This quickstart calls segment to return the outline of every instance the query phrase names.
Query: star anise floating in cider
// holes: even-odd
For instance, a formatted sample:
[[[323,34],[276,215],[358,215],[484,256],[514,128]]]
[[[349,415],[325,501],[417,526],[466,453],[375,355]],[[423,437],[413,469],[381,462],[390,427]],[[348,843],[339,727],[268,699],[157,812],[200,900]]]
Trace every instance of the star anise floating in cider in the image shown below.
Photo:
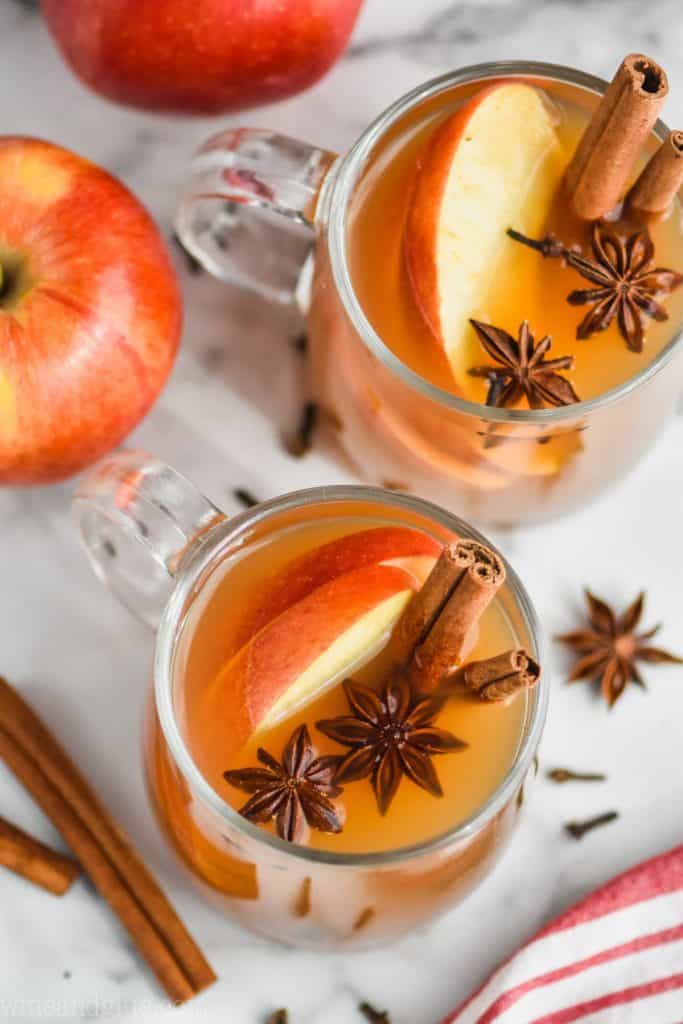
[[[656,299],[667,294],[683,282],[683,275],[666,268],[653,267],[654,245],[647,231],[634,233],[624,239],[599,222],[592,227],[592,260],[575,253],[566,259],[582,276],[597,287],[572,291],[566,299],[572,305],[591,305],[590,309],[577,328],[577,338],[586,339],[596,332],[605,330],[615,318],[629,349],[636,352],[642,352],[644,337],[644,315],[660,322],[668,319],[668,313]]]
[[[334,781],[341,785],[370,777],[380,814],[385,814],[391,805],[404,775],[435,797],[443,796],[443,791],[432,762],[433,756],[463,750],[467,745],[451,733],[435,726],[434,721],[445,704],[444,697],[417,697],[406,678],[400,673],[386,682],[380,692],[348,679],[343,685],[352,714],[317,722],[316,726],[322,733],[351,750],[340,759]]]
[[[521,324],[517,341],[504,329],[472,319],[471,323],[481,344],[496,366],[481,366],[472,368],[468,371],[471,376],[485,378],[490,383],[486,402],[488,406],[507,407],[516,405],[522,398],[526,398],[530,409],[538,409],[550,406],[563,406],[580,401],[570,382],[560,375],[559,370],[571,370],[574,365],[574,357],[566,356],[551,360],[545,358],[551,346],[551,336],[545,336],[536,345],[527,320]]]
[[[297,716],[313,697],[319,702],[307,721],[292,721],[280,761],[260,745],[253,756],[258,764],[244,768],[239,762],[221,774],[225,782],[250,794],[239,812],[253,823],[265,825],[273,821],[277,835],[290,842],[322,846],[327,841],[309,832],[339,835],[340,850],[351,836],[364,833],[363,818],[376,835],[382,817],[390,810],[404,777],[415,784],[402,794],[400,814],[396,808],[391,830],[402,828],[401,816],[420,818],[425,803],[452,791],[452,782],[459,769],[451,760],[442,768],[443,786],[434,766],[434,757],[466,750],[471,745],[474,760],[479,737],[467,711],[473,700],[500,704],[500,713],[491,715],[494,730],[505,714],[502,708],[537,684],[541,668],[525,650],[514,648],[484,659],[468,659],[472,632],[506,580],[506,568],[498,553],[477,540],[462,538],[444,545],[429,543],[430,554],[417,555],[425,580],[412,594],[397,590],[402,600],[395,606],[388,661],[384,656],[373,676],[364,663],[365,680],[336,682],[328,695],[323,676],[298,706],[290,704],[288,713]],[[307,917],[311,906],[310,880],[305,879],[295,903],[294,916]],[[259,720],[233,749],[236,755],[250,737],[266,735],[273,726],[281,737],[279,715],[272,727]],[[325,565],[338,567],[338,556],[356,535],[352,534],[333,542],[334,559]],[[355,921],[355,931],[373,919],[374,908],[365,906]],[[311,739],[315,729],[326,738],[325,756],[320,756]],[[399,540],[415,545],[415,533],[391,534],[392,552]],[[325,621],[335,610],[325,595],[317,608]],[[383,538],[373,535],[372,557],[389,554],[375,545]],[[443,712],[443,722],[468,737],[467,743],[439,723]],[[350,793],[346,784],[364,780],[364,785]],[[313,620],[309,615],[307,624],[306,642],[313,631]],[[340,699],[348,704],[348,712],[340,713]],[[316,549],[321,560],[330,548]]]
[[[671,269],[653,266],[654,246],[647,229],[625,234],[615,225],[613,229],[602,221],[595,221],[591,228],[592,259],[573,248],[568,248],[551,234],[539,240],[531,239],[511,229],[507,233],[513,239],[539,251],[545,257],[562,258],[595,287],[574,290],[566,298],[571,305],[587,305],[591,307],[578,325],[575,337],[585,340],[595,333],[606,330],[615,319],[629,350],[639,353],[643,350],[646,317],[659,321],[668,320],[668,314],[659,300],[683,283],[683,275]]]
[[[644,683],[637,666],[637,662],[654,663],[683,663],[683,659],[664,650],[650,645],[649,641],[655,636],[660,627],[655,627],[645,632],[637,633],[636,629],[642,617],[644,602],[644,592],[619,616],[603,601],[586,590],[589,628],[563,634],[557,638],[578,652],[580,656],[569,677],[570,681],[585,679],[600,682],[604,698],[611,708],[621,695],[630,681],[644,687]]]
[[[338,760],[334,757],[317,757],[305,724],[295,730],[284,749],[281,763],[263,748],[258,748],[257,757],[263,766],[225,771],[224,778],[228,783],[253,795],[240,809],[241,814],[253,823],[265,823],[274,819],[278,836],[291,842],[300,842],[305,836],[307,826],[325,833],[340,833],[343,827],[343,816],[332,800],[343,792],[333,779]]]

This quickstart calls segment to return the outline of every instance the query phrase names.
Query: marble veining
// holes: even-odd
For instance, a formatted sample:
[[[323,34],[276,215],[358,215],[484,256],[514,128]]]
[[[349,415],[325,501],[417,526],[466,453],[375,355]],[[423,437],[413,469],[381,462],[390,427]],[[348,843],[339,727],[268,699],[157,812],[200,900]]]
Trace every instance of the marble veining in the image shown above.
[[[529,792],[525,820],[492,877],[460,908],[429,929],[385,950],[337,957],[290,951],[260,941],[224,919],[200,898],[161,840],[143,791],[138,749],[153,638],[98,585],[81,553],[68,512],[70,484],[47,490],[0,491],[0,670],[17,683],[43,713],[128,830],[213,962],[221,983],[172,1016],[117,925],[87,882],[80,881],[63,901],[50,898],[6,873],[0,874],[0,1018],[19,1021],[172,1020],[259,1024],[276,1006],[289,1006],[292,1024],[354,1024],[361,998],[391,1011],[393,1024],[433,1024],[543,922],[613,874],[680,841],[680,730],[683,696],[681,669],[653,669],[649,693],[629,692],[610,714],[585,685],[565,686],[566,653],[551,645],[547,667],[555,685],[540,759],[542,771],[555,764],[607,771],[609,782],[595,787],[555,787],[541,778]],[[170,120],[115,108],[85,91],[60,62],[31,0],[6,0],[0,6],[0,108],[2,132],[45,136],[108,166],[144,200],[169,240],[176,195],[194,148],[210,133],[244,119],[341,151],[387,103],[425,78],[459,65],[508,57],[566,62],[607,77],[625,51],[644,48],[668,68],[672,87],[665,118],[675,127],[683,122],[683,22],[679,0],[499,0],[366,1],[350,50],[330,75],[307,95],[236,118]],[[158,405],[131,440],[173,463],[229,513],[240,508],[233,489],[243,486],[262,498],[299,487],[354,479],[349,469],[333,459],[324,442],[302,461],[287,457],[279,440],[296,422],[302,391],[301,358],[293,343],[301,327],[294,311],[268,305],[192,271],[173,247],[186,298],[185,342],[172,380]],[[663,619],[662,646],[682,648],[680,598],[683,420],[679,415],[634,473],[588,509],[543,529],[510,531],[493,536],[526,581],[549,635],[571,626],[585,582],[616,603],[629,601],[642,584],[650,593],[647,622]],[[59,843],[53,830],[0,765],[0,811],[48,841]],[[613,808],[622,814],[618,822],[578,843],[564,837],[561,822]]]
[[[560,0],[551,4],[544,0],[503,0],[498,3],[471,1],[430,10],[416,23],[370,34],[350,45],[347,60],[373,57],[380,53],[401,50],[417,61],[431,64],[452,64],[454,55],[460,56],[456,48],[487,46],[491,51],[491,42],[501,43],[499,56],[515,56],[520,45],[545,35],[553,25],[566,25],[570,20],[585,26],[600,22],[602,27],[616,29],[628,21],[629,31],[636,32],[643,48],[657,46],[662,36],[661,30],[653,23],[650,10],[636,0]],[[676,3],[661,3],[662,14],[673,18],[676,12]],[[571,33],[565,33],[564,46],[574,48],[576,37]],[[527,52],[539,60],[541,55],[527,48]]]

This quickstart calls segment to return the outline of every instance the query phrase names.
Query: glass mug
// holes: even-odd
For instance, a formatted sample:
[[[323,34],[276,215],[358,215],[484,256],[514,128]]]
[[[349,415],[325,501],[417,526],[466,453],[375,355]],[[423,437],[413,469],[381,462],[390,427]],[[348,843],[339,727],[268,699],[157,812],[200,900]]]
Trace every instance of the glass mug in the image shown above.
[[[532,766],[546,716],[549,682],[544,676],[529,696],[521,736],[510,768],[495,791],[467,819],[434,839],[387,852],[345,854],[293,845],[247,821],[207,782],[191,753],[184,730],[184,674],[189,643],[211,589],[228,574],[242,552],[278,531],[329,516],[367,514],[387,525],[405,525],[420,528],[443,541],[455,535],[483,540],[467,523],[420,499],[368,487],[340,486],[311,489],[279,497],[227,519],[182,476],[144,452],[124,451],[108,458],[85,477],[75,496],[74,510],[84,544],[98,577],[141,619],[156,630],[152,693],[145,738],[145,759],[148,787],[163,830],[185,865],[227,912],[253,931],[288,944],[319,949],[360,948],[392,940],[455,906],[490,870],[510,838],[522,804],[523,787]],[[540,657],[540,629],[530,599],[513,571],[508,568],[507,582],[497,597],[515,634],[534,657]]]
[[[485,79],[520,76],[533,79],[551,94],[593,110],[606,82],[560,65],[506,61],[467,68],[431,81],[398,100],[369,127],[346,155],[341,157],[268,131],[240,128],[212,136],[194,158],[193,176],[177,210],[176,228],[185,247],[215,275],[287,302],[294,294],[308,322],[311,392],[337,428],[339,442],[365,480],[377,483],[390,481],[473,519],[503,525],[544,521],[581,505],[623,475],[648,448],[674,406],[680,390],[680,374],[667,365],[683,351],[679,334],[645,369],[624,384],[592,400],[566,407],[538,410],[491,408],[464,400],[428,382],[399,359],[371,325],[354,290],[349,255],[356,199],[369,172],[411,131],[470,96]],[[668,130],[659,121],[649,143],[652,149]]]

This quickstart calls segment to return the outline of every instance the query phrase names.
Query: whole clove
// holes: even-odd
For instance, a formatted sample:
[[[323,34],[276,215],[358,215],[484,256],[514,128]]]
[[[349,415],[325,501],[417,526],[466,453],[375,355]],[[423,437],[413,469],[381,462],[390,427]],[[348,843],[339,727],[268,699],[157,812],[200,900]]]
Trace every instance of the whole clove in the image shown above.
[[[266,1024],[288,1024],[289,1020],[289,1014],[286,1008],[280,1008],[269,1015],[265,1023]]]
[[[293,908],[293,915],[298,918],[306,917],[310,914],[312,905],[311,900],[312,880],[310,876],[306,876],[303,880]]]
[[[292,438],[285,440],[285,450],[294,457],[301,458],[309,452],[312,446],[312,440],[318,417],[318,407],[316,403],[308,401],[304,406],[296,433]]]
[[[610,823],[618,819],[619,815],[617,811],[609,811],[595,817],[582,822],[576,822],[574,821],[566,823],[564,827],[566,832],[574,839],[581,839],[588,833],[594,829]]]
[[[232,493],[234,498],[246,508],[250,508],[258,505],[260,502],[252,493],[252,492],[245,488],[235,488]]]
[[[374,1008],[371,1004],[364,1000],[359,1006],[359,1010],[360,1012],[370,1024],[391,1024],[391,1020],[388,1011],[380,1011]]]
[[[399,492],[410,493],[411,489],[410,485],[403,481],[388,479],[383,479],[381,483],[383,488],[390,491]]]
[[[308,335],[304,332],[302,332],[293,339],[293,346],[296,352],[303,355],[307,354],[308,348]]]
[[[546,777],[553,782],[561,784],[572,781],[602,782],[607,780],[606,774],[595,772],[576,772],[570,769],[564,768],[555,768],[547,772]]]

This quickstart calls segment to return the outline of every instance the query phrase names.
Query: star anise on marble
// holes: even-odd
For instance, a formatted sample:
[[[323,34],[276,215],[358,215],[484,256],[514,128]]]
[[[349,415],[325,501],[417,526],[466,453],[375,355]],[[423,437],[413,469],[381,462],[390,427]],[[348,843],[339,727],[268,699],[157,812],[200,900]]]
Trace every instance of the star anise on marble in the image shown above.
[[[290,842],[301,842],[305,837],[307,827],[326,833],[340,833],[343,827],[343,816],[332,800],[343,791],[334,779],[339,757],[317,757],[305,723],[295,730],[286,745],[280,762],[263,748],[258,748],[257,757],[263,766],[225,771],[224,778],[230,784],[253,795],[240,809],[239,813],[254,823],[265,823],[274,818],[277,835]]]
[[[611,708],[621,695],[630,681],[645,687],[636,663],[640,661],[647,663],[683,663],[683,659],[666,651],[648,644],[661,627],[657,626],[645,632],[637,633],[636,629],[642,617],[645,596],[642,592],[621,616],[617,616],[606,603],[586,590],[589,628],[564,634],[557,639],[567,644],[581,655],[572,670],[569,681],[584,679],[600,682],[604,698]]]
[[[379,811],[383,816],[389,809],[404,775],[435,797],[443,796],[443,791],[432,762],[433,756],[462,750],[468,745],[448,731],[438,728],[433,723],[446,702],[444,697],[422,697],[414,694],[408,681],[402,674],[388,678],[380,692],[350,679],[345,682],[344,687],[351,714],[317,722],[316,727],[325,735],[351,750],[340,759],[334,780],[340,785],[370,777]]]
[[[566,247],[551,234],[537,241],[511,230],[507,233],[513,238],[536,249],[548,257],[561,257],[583,277],[596,287],[574,290],[566,298],[571,305],[587,305],[591,307],[577,327],[576,338],[585,339],[597,332],[606,330],[616,318],[620,332],[630,350],[640,353],[643,349],[645,316],[660,322],[668,319],[668,313],[658,300],[683,283],[683,275],[667,268],[653,267],[654,245],[647,229],[624,235],[597,220],[591,227],[592,260],[576,250]]]
[[[471,376],[486,378],[490,383],[486,402],[488,406],[509,407],[514,405],[524,396],[532,410],[550,406],[562,406],[581,401],[570,383],[557,371],[572,369],[574,364],[574,356],[566,356],[551,360],[544,359],[551,346],[551,336],[545,336],[536,345],[527,321],[523,322],[519,329],[517,341],[502,328],[471,319],[471,323],[484,349],[498,366],[481,366],[472,368],[468,371]]]

